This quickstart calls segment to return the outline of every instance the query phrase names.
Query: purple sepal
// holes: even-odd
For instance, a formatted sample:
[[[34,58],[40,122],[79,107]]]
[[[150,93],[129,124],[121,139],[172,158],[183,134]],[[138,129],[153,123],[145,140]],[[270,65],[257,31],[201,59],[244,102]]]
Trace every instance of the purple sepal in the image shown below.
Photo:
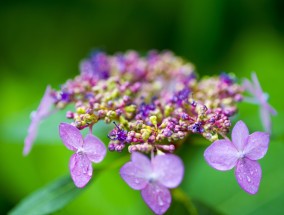
[[[235,175],[238,182],[242,189],[251,194],[256,194],[258,191],[261,179],[261,168],[257,160],[263,158],[266,153],[268,149],[269,143],[269,134],[264,132],[255,132],[250,135],[246,125],[242,121],[238,121],[232,131],[232,141],[228,140],[218,140],[213,143],[205,150],[204,155],[205,159],[209,165],[218,170],[224,171],[231,169],[235,166]]]

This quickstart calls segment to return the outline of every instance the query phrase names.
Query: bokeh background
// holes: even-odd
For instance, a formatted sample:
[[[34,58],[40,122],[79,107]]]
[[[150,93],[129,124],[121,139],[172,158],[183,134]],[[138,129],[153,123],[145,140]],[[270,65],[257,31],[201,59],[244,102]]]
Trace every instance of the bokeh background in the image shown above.
[[[200,75],[217,74],[223,71],[235,73],[239,77],[250,77],[251,71],[256,71],[264,90],[270,94],[270,102],[278,111],[278,115],[274,117],[270,148],[265,158],[260,161],[263,171],[263,178],[259,192],[256,196],[249,196],[238,187],[233,171],[225,172],[216,171],[207,165],[203,158],[203,152],[208,141],[200,139],[193,144],[186,144],[179,153],[183,157],[186,167],[186,173],[181,188],[194,203],[200,214],[282,214],[284,209],[284,103],[283,99],[284,85],[284,2],[280,0],[241,0],[237,1],[217,0],[131,0],[71,0],[59,1],[11,0],[0,2],[0,69],[1,73],[0,88],[1,103],[0,108],[1,132],[0,141],[0,214],[5,214],[27,195],[61,176],[68,175],[68,164],[71,153],[60,142],[57,129],[59,122],[64,121],[64,113],[57,113],[41,125],[39,135],[31,154],[27,157],[22,156],[23,142],[30,121],[29,113],[36,108],[48,84],[58,89],[60,85],[77,74],[79,61],[88,55],[92,49],[99,48],[111,53],[133,49],[143,53],[150,49],[164,50],[168,49],[194,63]],[[139,193],[129,188],[119,177],[119,168],[99,174],[84,192],[67,206],[54,214],[152,214],[145,205]],[[239,113],[233,120],[243,119],[252,131],[262,130],[257,107],[249,104],[241,104]],[[179,204],[174,202],[168,214],[189,214]],[[114,162],[120,156],[109,152],[101,167]],[[103,126],[94,130],[105,142],[108,128]]]

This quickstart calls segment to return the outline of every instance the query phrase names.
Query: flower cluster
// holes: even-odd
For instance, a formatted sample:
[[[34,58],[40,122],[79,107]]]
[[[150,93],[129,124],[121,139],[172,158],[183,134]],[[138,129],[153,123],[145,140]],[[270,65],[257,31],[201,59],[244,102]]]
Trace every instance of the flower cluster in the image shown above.
[[[185,141],[188,136],[194,133],[202,136],[213,143],[205,152],[205,159],[211,166],[219,170],[228,170],[236,166],[236,176],[241,187],[246,191],[253,194],[257,192],[261,176],[261,170],[259,165],[255,160],[262,158],[267,150],[269,137],[267,133],[257,132],[249,136],[245,123],[239,122],[235,127],[232,134],[233,140],[218,140],[227,135],[231,127],[230,117],[234,116],[237,111],[237,103],[243,101],[243,94],[246,90],[256,97],[250,100],[257,101],[263,106],[262,110],[266,128],[270,131],[269,117],[268,113],[276,113],[273,108],[269,106],[255,75],[253,75],[254,85],[245,80],[243,85],[238,84],[236,79],[233,75],[224,73],[218,76],[206,77],[199,79],[192,64],[170,52],[161,52],[151,51],[145,56],[140,56],[135,50],[110,56],[102,52],[93,53],[88,59],[82,61],[80,65],[80,75],[62,85],[59,92],[48,87],[40,105],[33,117],[28,136],[25,141],[25,155],[29,152],[36,134],[37,127],[40,121],[51,113],[51,106],[58,110],[63,109],[71,104],[75,106],[75,111],[66,111],[66,118],[72,120],[71,124],[61,123],[59,127],[59,134],[65,146],[76,153],[70,159],[70,170],[73,181],[77,187],[84,187],[90,180],[93,172],[92,163],[102,161],[106,153],[106,147],[99,139],[92,134],[92,129],[98,122],[103,120],[107,123],[114,123],[113,129],[108,134],[109,139],[108,150],[120,152],[126,148],[132,155],[132,161],[124,165],[121,169],[121,177],[134,189],[141,190],[142,197],[150,208],[157,214],[163,214],[169,208],[171,201],[171,196],[168,188],[173,188],[179,185],[182,180],[184,168],[181,160],[174,153]],[[90,129],[90,133],[83,139],[79,130]],[[140,153],[151,154],[151,161],[146,157]]]

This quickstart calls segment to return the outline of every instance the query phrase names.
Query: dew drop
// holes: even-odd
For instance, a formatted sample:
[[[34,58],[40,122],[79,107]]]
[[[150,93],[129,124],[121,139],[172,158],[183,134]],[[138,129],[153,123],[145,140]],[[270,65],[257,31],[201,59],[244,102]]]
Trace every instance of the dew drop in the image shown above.
[[[247,180],[250,184],[251,180],[251,179],[248,175],[247,177]]]
[[[135,179],[135,183],[138,184],[139,182],[139,180],[137,179]]]
[[[164,203],[160,196],[158,196],[158,202],[159,206],[163,206],[164,204]]]

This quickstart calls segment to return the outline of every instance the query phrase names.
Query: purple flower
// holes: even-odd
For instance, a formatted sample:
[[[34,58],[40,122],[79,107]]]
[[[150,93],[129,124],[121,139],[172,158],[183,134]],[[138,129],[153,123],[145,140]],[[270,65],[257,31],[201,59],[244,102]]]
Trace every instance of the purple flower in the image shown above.
[[[183,90],[176,92],[174,96],[173,96],[171,100],[174,104],[175,103],[179,105],[182,105],[182,102],[187,100],[190,93],[190,90],[186,88],[183,89]]]
[[[77,187],[82,188],[88,183],[91,178],[93,173],[92,162],[97,163],[101,162],[104,158],[106,153],[106,148],[102,141],[93,135],[89,133],[83,140],[83,138],[79,130],[75,127],[69,124],[65,123],[61,123],[59,127],[59,133],[62,140],[66,147],[71,150],[77,152],[72,155],[70,160],[69,167],[72,179]]]
[[[271,122],[270,115],[276,115],[277,113],[275,109],[270,105],[269,105],[267,101],[268,99],[268,94],[263,92],[263,91],[258,80],[256,73],[252,73],[251,78],[252,76],[252,82],[251,82],[247,79],[244,80],[243,84],[244,88],[254,97],[245,97],[244,100],[245,101],[252,103],[259,104],[260,106],[260,113],[262,121],[264,127],[266,132],[271,132]]]
[[[113,129],[108,136],[111,140],[117,140],[121,142],[124,142],[126,140],[127,136],[127,131],[122,129],[114,122],[113,123],[115,124],[116,128]]]
[[[144,200],[149,207],[157,214],[162,214],[166,212],[169,207],[171,203],[171,196],[170,192],[168,188],[174,188],[178,186],[181,182],[183,177],[184,169],[183,163],[180,158],[175,155],[169,154],[158,155],[154,157],[151,161],[144,155],[137,152],[132,153],[131,161],[125,164],[120,170],[120,175],[126,182],[130,187],[136,190],[141,190],[141,194]]]
[[[32,120],[30,125],[28,129],[28,134],[26,138],[25,137],[25,142],[23,154],[26,155],[30,152],[31,149],[36,136],[37,135],[38,127],[41,121],[45,118],[51,114],[50,110],[55,100],[51,95],[52,91],[50,86],[47,86],[43,97],[38,108],[35,112],[32,113]]]
[[[256,132],[249,134],[248,128],[242,121],[238,121],[234,127],[232,133],[232,141],[224,139],[216,141],[208,147],[204,153],[205,159],[209,165],[218,170],[223,171],[229,170],[235,167],[235,174],[237,181],[243,190],[244,190],[250,194],[255,194],[257,193],[262,175],[260,164],[256,161],[264,157],[268,149],[269,141],[269,134],[264,132]]]

